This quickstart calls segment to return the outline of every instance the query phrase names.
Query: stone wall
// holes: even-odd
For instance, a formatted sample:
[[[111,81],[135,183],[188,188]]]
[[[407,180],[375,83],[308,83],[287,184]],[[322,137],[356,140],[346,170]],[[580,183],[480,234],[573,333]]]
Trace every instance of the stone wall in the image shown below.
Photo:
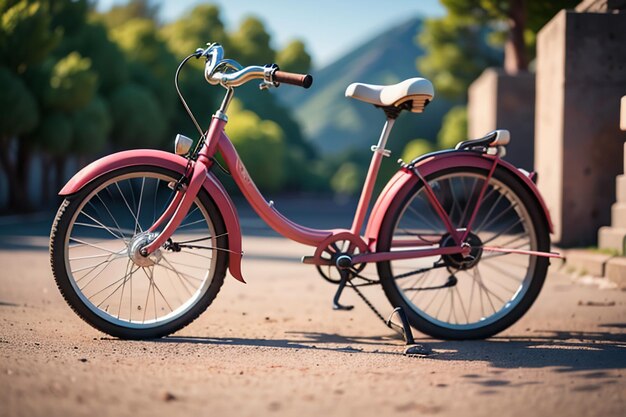
[[[539,187],[551,212],[555,228],[553,240],[563,246],[581,246],[595,244],[599,227],[610,223],[611,204],[615,201],[615,177],[622,172],[624,143],[626,134],[619,129],[620,100],[626,90],[626,13],[578,13],[571,11],[561,11],[539,32],[537,41],[535,143],[535,168],[539,173]]]
[[[470,86],[468,94],[468,134],[470,138],[480,137],[495,129],[508,129],[511,134],[511,143],[507,147],[507,154],[504,159],[519,167],[529,170],[533,170],[534,158],[534,120],[535,98],[535,75],[527,72],[514,75],[505,74],[503,70],[488,67]]]

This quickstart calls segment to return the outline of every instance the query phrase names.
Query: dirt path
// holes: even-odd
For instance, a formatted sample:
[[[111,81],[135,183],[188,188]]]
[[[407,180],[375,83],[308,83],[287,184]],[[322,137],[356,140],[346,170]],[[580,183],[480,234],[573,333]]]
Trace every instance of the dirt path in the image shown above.
[[[0,416],[154,416],[165,415],[260,416],[369,416],[412,415],[467,416],[488,415],[511,416],[623,416],[626,404],[626,292],[572,284],[569,278],[553,271],[537,303],[519,323],[497,338],[480,342],[442,342],[415,335],[436,352],[426,359],[402,356],[402,343],[351,293],[344,300],[357,306],[351,312],[335,312],[329,307],[334,288],[317,277],[315,270],[296,261],[309,250],[276,237],[245,238],[246,258],[243,271],[249,283],[245,286],[229,278],[215,303],[197,321],[174,336],[160,341],[131,342],[112,339],[84,324],[65,304],[52,281],[46,249],[0,251]],[[45,247],[45,238],[24,238],[23,247]],[[375,303],[386,313],[390,307],[377,289]]]

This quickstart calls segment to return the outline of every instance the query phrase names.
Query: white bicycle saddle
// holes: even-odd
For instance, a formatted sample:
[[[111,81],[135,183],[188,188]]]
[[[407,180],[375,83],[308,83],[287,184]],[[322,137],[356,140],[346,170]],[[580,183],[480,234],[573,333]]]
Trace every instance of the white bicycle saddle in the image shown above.
[[[376,105],[381,107],[398,106],[409,100],[412,100],[412,112],[422,112],[427,101],[431,101],[434,96],[434,88],[430,81],[426,79],[417,77],[405,80],[397,84],[385,86],[359,83],[352,83],[346,88],[345,96]]]

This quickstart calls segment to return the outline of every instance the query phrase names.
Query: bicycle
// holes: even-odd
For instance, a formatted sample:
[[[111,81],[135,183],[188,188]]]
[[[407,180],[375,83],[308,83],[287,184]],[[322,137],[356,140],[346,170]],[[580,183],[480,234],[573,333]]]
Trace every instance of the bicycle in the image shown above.
[[[404,111],[421,113],[434,96],[433,85],[424,78],[412,78],[388,87],[355,83],[346,89],[346,96],[375,105],[387,116],[377,145],[372,146],[373,155],[351,228],[347,229],[319,230],[296,224],[279,213],[260,193],[224,130],[228,118],[226,114],[236,88],[253,80],[261,80],[261,90],[286,84],[309,88],[313,77],[280,71],[277,65],[243,67],[234,60],[225,59],[222,45],[212,44],[186,57],[176,70],[175,85],[180,98],[201,136],[194,147],[192,139],[177,135],[174,154],[157,150],[130,150],[109,155],[86,166],[71,179],[58,194],[64,197],[52,226],[50,242],[51,265],[58,288],[72,309],[91,326],[112,336],[127,339],[159,338],[174,332],[194,321],[216,298],[228,270],[235,279],[245,283],[241,270],[242,238],[237,213],[231,199],[212,171],[215,166],[229,173],[260,218],[284,237],[315,248],[313,255],[302,258],[303,263],[314,265],[325,279],[339,286],[333,300],[334,309],[349,310],[339,301],[345,287],[352,288],[385,323],[413,343],[411,327],[438,339],[477,339],[489,337],[511,326],[530,308],[541,290],[551,257],[561,257],[550,251],[551,218],[534,182],[536,175],[516,168],[501,158],[510,136],[507,130],[497,130],[482,138],[462,141],[453,149],[426,154],[402,165],[375,202],[365,223],[381,161],[391,154],[385,147],[396,118]],[[209,84],[226,88],[225,95],[206,132],[201,129],[178,87],[179,70],[192,58],[206,59],[204,75]],[[359,289],[363,285],[381,285],[402,324],[384,319]],[[363,270],[374,263],[378,279],[364,277]],[[227,166],[223,168],[214,157],[218,152]]]

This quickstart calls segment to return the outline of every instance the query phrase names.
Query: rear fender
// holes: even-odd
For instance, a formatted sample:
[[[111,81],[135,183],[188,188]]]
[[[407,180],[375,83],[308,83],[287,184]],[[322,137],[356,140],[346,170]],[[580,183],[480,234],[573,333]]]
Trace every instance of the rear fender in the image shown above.
[[[425,177],[435,172],[451,168],[469,167],[490,170],[496,157],[475,152],[449,151],[443,151],[424,156],[401,168],[388,183],[378,198],[372,210],[365,232],[365,236],[371,250],[375,251],[376,243],[384,217],[391,204],[402,189],[407,186],[413,187],[419,180],[410,168],[415,167]],[[549,212],[545,203],[536,186],[529,175],[519,170],[506,161],[499,159],[498,164],[509,171],[535,196],[541,207],[550,231],[553,234],[553,227]]]
[[[113,170],[129,166],[146,165],[156,166],[172,170],[183,175],[187,165],[187,159],[172,153],[162,151],[142,149],[119,152],[105,157],[95,161],[85,167],[72,177],[59,193],[62,197],[74,194],[95,179]],[[229,249],[229,270],[231,275],[239,281],[244,282],[241,270],[242,244],[240,225],[235,206],[220,182],[213,174],[209,172],[202,186],[213,200],[222,216],[226,227]]]

